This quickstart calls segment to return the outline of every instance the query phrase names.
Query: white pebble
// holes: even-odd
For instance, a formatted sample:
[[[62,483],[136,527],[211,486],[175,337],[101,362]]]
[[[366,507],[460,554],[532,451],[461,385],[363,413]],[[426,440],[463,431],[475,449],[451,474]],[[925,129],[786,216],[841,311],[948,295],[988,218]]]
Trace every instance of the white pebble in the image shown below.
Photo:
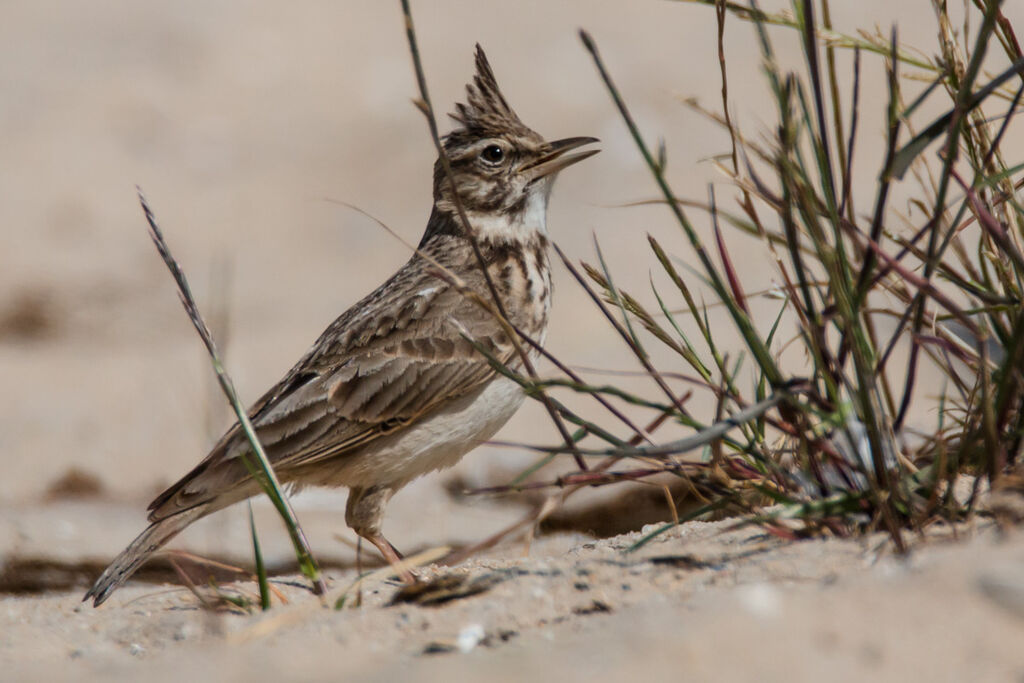
[[[463,654],[468,653],[474,649],[486,636],[484,629],[480,624],[472,624],[463,628],[459,633],[456,639],[456,648]]]
[[[773,586],[766,584],[760,583],[740,587],[737,592],[738,601],[753,615],[763,618],[775,618],[781,615],[782,607],[782,596],[779,590]]]

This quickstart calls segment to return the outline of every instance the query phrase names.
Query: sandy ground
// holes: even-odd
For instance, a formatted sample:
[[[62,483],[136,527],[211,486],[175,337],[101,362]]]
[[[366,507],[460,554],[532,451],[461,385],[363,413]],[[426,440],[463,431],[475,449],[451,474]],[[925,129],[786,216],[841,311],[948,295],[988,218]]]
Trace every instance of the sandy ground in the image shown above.
[[[366,588],[362,609],[330,612],[301,590],[282,587],[293,603],[266,616],[209,615],[186,593],[135,583],[98,611],[77,605],[84,584],[142,528],[146,500],[196,462],[227,422],[205,358],[145,233],[133,186],[143,185],[203,307],[213,316],[239,391],[250,400],[280,376],[329,322],[407,258],[406,249],[363,217],[325,199],[353,202],[416,242],[429,210],[432,149],[421,116],[410,103],[415,89],[397,2],[321,2],[285,7],[269,2],[50,2],[5,5],[0,26],[0,502],[1,663],[3,680],[145,678],[366,678],[607,678],[643,675],[745,680],[931,677],[935,680],[1020,680],[1022,539],[966,528],[954,544],[939,530],[905,562],[889,557],[880,539],[786,544],[722,525],[688,524],[637,554],[623,555],[629,535],[595,541],[596,517],[584,515],[526,547],[517,540],[457,569],[475,578],[497,572],[502,581],[483,594],[440,607],[383,607],[395,589],[384,583]],[[720,88],[712,11],[670,2],[443,2],[415,3],[423,54],[436,109],[447,112],[470,75],[473,43],[484,45],[506,95],[525,121],[548,137],[600,136],[603,152],[560,178],[548,215],[552,234],[571,258],[593,260],[596,236],[620,285],[650,302],[648,232],[689,263],[693,258],[662,206],[620,207],[654,195],[654,187],[575,33],[590,29],[643,130],[666,141],[670,180],[683,196],[702,199],[716,174],[708,159],[728,148],[725,136],[679,103],[691,95],[717,110]],[[529,504],[455,499],[444,490],[454,475],[463,487],[503,481],[531,456],[484,445],[450,475],[426,478],[399,494],[389,510],[385,531],[405,551],[472,543],[519,519]],[[576,366],[636,371],[636,365],[567,273],[559,268],[549,350]],[[769,104],[750,27],[733,22],[726,33],[734,117],[752,136],[764,129]],[[354,559],[343,524],[344,493],[311,492],[295,503],[335,587],[351,581]],[[833,3],[834,23],[842,30],[899,24],[901,39],[934,52],[933,22],[927,1]],[[245,508],[225,512],[183,535],[176,547],[248,566],[248,532]],[[881,107],[864,111],[855,199],[866,212],[882,140]],[[773,273],[757,244],[738,238],[732,247],[748,292],[770,287]],[[541,407],[527,405],[499,437],[541,444],[555,438]],[[265,504],[255,506],[270,564],[289,570],[287,542]],[[633,504],[601,533],[617,535],[668,514]],[[883,66],[865,56],[863,102],[881,101]],[[430,644],[472,643],[477,627],[486,637],[467,653],[423,654]],[[800,44],[780,30],[776,45],[783,64],[797,63]],[[75,471],[88,498],[76,501],[57,485]],[[726,317],[712,309],[711,325],[728,339]],[[578,504],[585,513],[613,494],[601,493]],[[771,325],[774,304],[756,312],[757,323]],[[619,378],[640,392],[650,390],[645,380]],[[1005,10],[1022,26],[1021,7]]]
[[[565,547],[565,539],[536,542],[529,557],[481,557],[452,570],[435,568],[423,572],[426,579],[454,575],[486,592],[434,605],[391,604],[399,588],[379,579],[362,585],[360,606],[334,611],[291,581],[277,584],[291,602],[262,615],[214,613],[200,609],[190,592],[134,585],[123,590],[98,611],[79,603],[79,591],[4,599],[0,658],[5,680],[279,680],[628,680],[838,680],[1010,681],[1024,676],[1024,657],[1018,645],[1024,634],[1024,535],[999,536],[991,527],[959,530],[955,543],[949,529],[932,529],[908,560],[890,556],[884,539],[785,542],[731,522],[692,523],[665,533],[633,553],[626,552],[640,533]],[[354,604],[353,571],[330,571],[332,603],[342,593]]]

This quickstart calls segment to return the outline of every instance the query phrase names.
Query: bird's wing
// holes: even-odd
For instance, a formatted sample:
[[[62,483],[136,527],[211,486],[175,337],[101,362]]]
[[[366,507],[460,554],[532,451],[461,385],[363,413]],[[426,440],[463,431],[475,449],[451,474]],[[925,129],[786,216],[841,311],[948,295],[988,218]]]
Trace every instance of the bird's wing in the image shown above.
[[[484,356],[462,337],[435,335],[431,337],[365,350],[353,355],[332,372],[309,379],[257,418],[257,432],[275,466],[284,469],[303,466],[343,454],[413,422],[444,404],[481,386],[493,377],[495,372]],[[504,363],[512,361],[512,349],[504,336],[493,334],[473,337],[491,356]]]
[[[514,348],[495,317],[451,287],[428,274],[409,275],[404,268],[383,286],[340,317],[301,361],[253,406],[249,413],[264,449],[281,478],[287,480],[289,471],[350,452],[423,416],[489,381],[496,373],[487,359],[463,336],[464,332],[499,362],[506,363],[514,359]],[[152,502],[150,520],[157,520],[250,482],[249,475],[239,457],[250,452],[250,446],[237,423],[193,470]]]

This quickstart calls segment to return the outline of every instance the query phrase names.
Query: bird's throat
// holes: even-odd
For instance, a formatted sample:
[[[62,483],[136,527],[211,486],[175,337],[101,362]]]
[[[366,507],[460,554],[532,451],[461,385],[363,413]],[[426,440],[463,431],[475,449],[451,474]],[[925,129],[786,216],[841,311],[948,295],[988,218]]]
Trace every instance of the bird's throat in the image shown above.
[[[548,192],[536,191],[530,193],[521,205],[509,210],[490,211],[486,212],[467,211],[466,217],[479,241],[493,243],[529,241],[538,235],[547,237],[546,217]]]

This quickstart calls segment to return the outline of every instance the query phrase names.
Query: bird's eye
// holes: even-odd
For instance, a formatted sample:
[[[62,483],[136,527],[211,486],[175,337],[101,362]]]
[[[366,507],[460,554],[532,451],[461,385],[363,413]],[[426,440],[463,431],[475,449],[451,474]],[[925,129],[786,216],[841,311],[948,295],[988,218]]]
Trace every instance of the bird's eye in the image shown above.
[[[493,164],[497,164],[503,161],[505,153],[501,147],[495,144],[486,146],[481,153],[481,158],[487,162]]]

